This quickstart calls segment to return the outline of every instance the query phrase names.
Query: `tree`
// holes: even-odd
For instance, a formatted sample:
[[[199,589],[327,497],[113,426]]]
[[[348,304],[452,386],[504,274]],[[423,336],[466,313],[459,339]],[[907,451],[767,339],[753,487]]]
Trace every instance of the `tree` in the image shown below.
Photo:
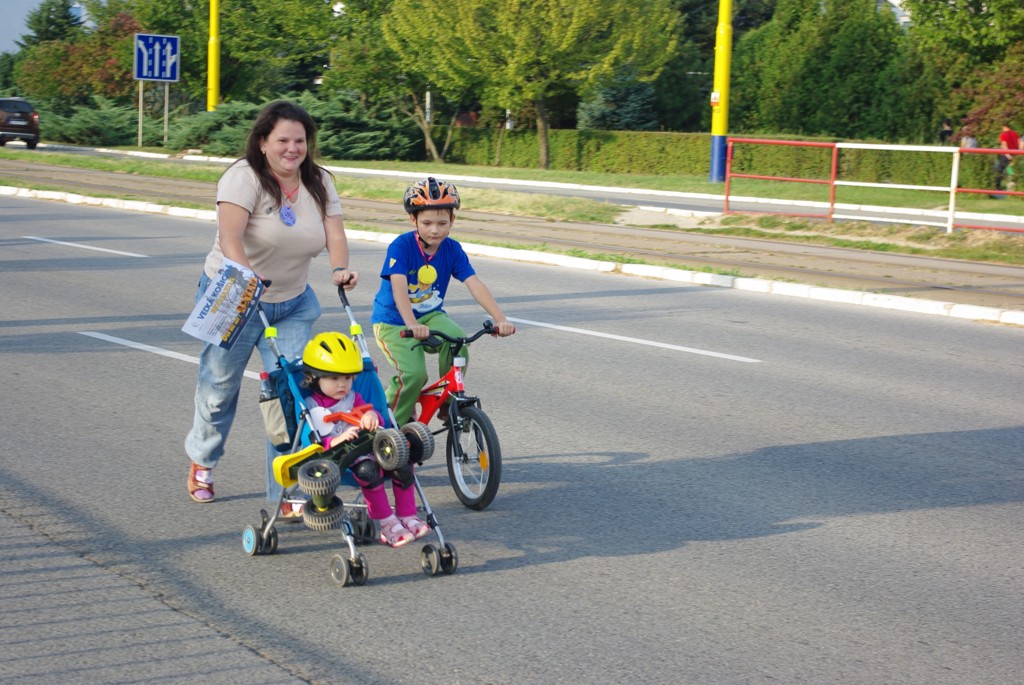
[[[1008,48],[1005,59],[996,64],[980,76],[977,81],[963,87],[959,94],[969,99],[973,106],[963,119],[964,124],[973,127],[980,136],[990,136],[990,147],[996,147],[995,138],[1003,124],[1012,123],[1016,127],[1024,127],[1024,43],[1019,43]]]
[[[535,112],[541,169],[550,167],[546,99],[568,85],[585,93],[615,77],[621,70],[630,69],[641,82],[655,79],[677,49],[681,19],[668,0],[594,0],[582,3],[572,0],[395,0],[382,23],[384,39],[399,57],[406,71],[442,84],[451,92],[479,90],[483,103],[519,111],[530,105]]]
[[[465,95],[464,90],[449,88],[449,84],[432,82],[430,74],[424,74],[422,68],[407,68],[400,57],[384,39],[381,19],[391,11],[392,0],[354,0],[346,3],[339,21],[339,34],[332,44],[329,69],[325,75],[323,86],[326,91],[347,91],[359,94],[360,99],[368,110],[396,108],[416,124],[422,135],[427,156],[431,161],[443,162],[447,146],[439,151],[433,137],[434,123],[439,118],[438,113],[447,110],[448,119],[453,124]],[[432,101],[429,115],[425,99],[427,91],[431,92]]]
[[[234,61],[238,78],[229,84],[229,91],[240,97],[265,99],[268,93],[310,90],[327,69],[332,42],[338,33],[338,16],[328,0],[234,0],[221,8],[222,49],[224,56]]]
[[[14,77],[14,72],[16,61],[15,53],[9,52],[0,53],[0,91],[8,91],[14,88],[15,84]]]
[[[189,104],[195,109],[205,110],[207,88],[209,28],[209,2],[205,0],[186,2],[168,2],[164,0],[130,0],[131,12],[141,27],[141,32],[162,35],[175,35],[179,37],[179,80],[170,90],[172,101]],[[234,61],[226,58],[221,65],[222,82],[226,73],[228,79],[233,80]],[[114,0],[106,0],[105,7],[111,7]],[[90,4],[90,16],[98,16]],[[95,0],[85,0],[90,3]]]
[[[656,130],[658,123],[655,110],[656,98],[654,87],[651,83],[640,82],[630,76],[623,76],[608,84],[597,88],[593,96],[578,106],[578,129],[627,130]]]
[[[56,111],[67,111],[69,107],[91,101],[92,96],[112,98],[116,104],[126,104],[135,90],[132,78],[133,37],[141,28],[131,15],[123,11],[101,13],[95,18],[96,26],[91,30],[82,32],[73,40],[55,40],[39,43],[23,50],[23,58],[16,67],[16,83],[31,97],[46,101]]]
[[[1024,4],[1017,0],[903,0],[902,5],[911,15],[911,33],[924,50],[952,63],[967,59],[968,64],[990,64],[1003,60],[1009,47],[1024,42]]]
[[[942,0],[904,0],[903,5],[910,12],[912,20],[909,34],[927,61],[944,79],[944,97],[949,113],[963,113],[962,122],[973,126],[979,135],[998,131],[1001,124],[1008,120],[1024,117],[1022,104],[1021,57],[1024,41],[1024,5],[1018,0]]]
[[[137,89],[133,77],[134,34],[142,32],[141,27],[132,15],[123,12],[112,15],[103,17],[96,27],[77,42],[70,46],[62,80],[74,84],[77,94],[84,96],[98,96],[110,98],[117,104],[129,103]]]
[[[59,78],[68,57],[70,44],[60,41],[47,41],[23,50],[24,59],[16,63],[14,70],[14,78],[18,87],[24,94],[33,99],[47,102],[53,107],[61,108],[61,102],[67,98],[65,87],[68,83]]]
[[[664,129],[678,131],[706,130],[710,125],[711,108],[709,104],[709,96],[712,89],[714,64],[713,49],[706,54],[702,54],[695,42],[687,41],[681,45],[676,57],[668,63],[654,83],[656,100],[655,107],[660,126]]]
[[[874,0],[780,0],[772,21],[748,33],[736,46],[732,92],[733,125],[740,130],[778,132],[848,138],[910,139],[916,141],[931,138],[934,100],[938,95],[933,70],[928,69],[888,12],[877,10]]]
[[[30,12],[26,20],[26,26],[31,32],[21,36],[22,40],[15,42],[23,49],[35,46],[45,42],[72,40],[79,34],[81,22],[72,11],[72,0],[44,0],[38,7]]]

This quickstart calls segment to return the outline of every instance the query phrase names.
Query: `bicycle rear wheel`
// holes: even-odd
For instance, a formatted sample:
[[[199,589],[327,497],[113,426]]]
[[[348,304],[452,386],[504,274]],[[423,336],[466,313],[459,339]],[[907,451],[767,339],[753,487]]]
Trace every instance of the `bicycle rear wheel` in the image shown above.
[[[452,486],[458,498],[467,508],[481,510],[487,507],[497,494],[501,475],[501,452],[496,431],[490,419],[478,406],[467,406],[457,409],[461,419],[461,428],[453,425],[448,432],[446,450],[448,472]]]

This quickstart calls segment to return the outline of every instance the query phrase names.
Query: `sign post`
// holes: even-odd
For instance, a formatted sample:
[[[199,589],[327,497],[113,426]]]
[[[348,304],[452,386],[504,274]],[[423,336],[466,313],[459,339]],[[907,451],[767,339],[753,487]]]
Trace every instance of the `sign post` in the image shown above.
[[[732,0],[719,0],[719,13],[716,37],[713,90],[711,95],[712,117],[711,129],[712,139],[710,182],[724,182],[726,163],[732,38]]]
[[[169,36],[150,34],[135,34],[134,47],[134,78],[139,81],[139,101],[138,146],[142,147],[143,113],[143,81],[147,80],[164,82],[164,133],[163,140],[166,145],[168,133],[169,83],[179,81],[180,61],[180,41],[178,36]]]

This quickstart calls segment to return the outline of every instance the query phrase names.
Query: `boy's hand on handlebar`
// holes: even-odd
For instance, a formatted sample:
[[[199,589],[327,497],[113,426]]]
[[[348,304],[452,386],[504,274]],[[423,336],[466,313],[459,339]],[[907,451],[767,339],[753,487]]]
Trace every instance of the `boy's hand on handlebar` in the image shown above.
[[[516,332],[515,326],[510,322],[506,320],[499,321],[494,324],[494,334],[500,337],[510,336]]]
[[[418,324],[408,328],[411,333],[411,337],[420,340],[426,340],[430,335],[430,330],[428,326]]]

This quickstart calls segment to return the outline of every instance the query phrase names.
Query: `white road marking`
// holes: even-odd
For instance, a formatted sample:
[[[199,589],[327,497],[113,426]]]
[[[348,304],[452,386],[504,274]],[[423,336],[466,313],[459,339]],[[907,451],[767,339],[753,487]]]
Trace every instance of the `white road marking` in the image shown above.
[[[143,351],[198,365],[199,359],[195,357],[152,346],[97,332],[85,331],[78,332],[83,335],[106,341]],[[254,379],[259,379],[259,373],[247,370],[244,376]]]
[[[709,356],[747,363],[759,363],[761,360],[693,348],[611,334],[602,333],[575,328],[516,318],[509,317],[509,321],[564,331],[644,345],[695,354]]]
[[[759,363],[761,360],[705,350],[610,334],[528,320],[509,317],[509,321],[516,323],[538,326],[568,332],[672,350],[747,363]],[[80,334],[136,349],[194,364],[198,364],[198,358],[152,346],[96,332],[82,331]],[[251,371],[245,371],[246,378],[259,379],[258,373]]]
[[[137,254],[133,253],[114,250],[92,246],[69,242],[55,240],[32,236],[23,236],[23,239],[35,240],[43,242],[68,246],[84,249],[104,252],[126,256],[142,258],[149,258],[148,255]]]

